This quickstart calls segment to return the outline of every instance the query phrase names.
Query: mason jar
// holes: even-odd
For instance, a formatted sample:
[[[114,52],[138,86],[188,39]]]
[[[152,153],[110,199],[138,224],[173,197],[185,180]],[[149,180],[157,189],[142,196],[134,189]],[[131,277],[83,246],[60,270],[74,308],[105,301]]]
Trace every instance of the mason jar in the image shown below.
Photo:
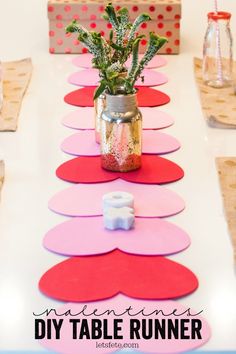
[[[137,104],[137,95],[135,92],[134,94],[124,95],[123,94],[115,95],[106,94],[106,107],[102,114],[100,129],[101,155],[101,164],[104,169],[113,171],[126,172],[135,170],[141,167],[142,143],[142,116]]]
[[[94,104],[95,124],[95,140],[99,145],[100,143],[100,125],[102,113],[105,108],[106,104],[106,99],[105,94],[101,94],[98,98],[94,100]]]

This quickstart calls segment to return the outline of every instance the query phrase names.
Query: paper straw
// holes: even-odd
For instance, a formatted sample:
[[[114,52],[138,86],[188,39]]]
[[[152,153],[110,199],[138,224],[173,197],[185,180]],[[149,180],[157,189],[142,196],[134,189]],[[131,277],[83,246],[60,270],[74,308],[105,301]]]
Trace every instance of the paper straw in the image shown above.
[[[218,21],[216,23],[216,33],[217,57],[217,75],[218,79],[222,85],[223,82],[223,67],[222,63],[221,46],[220,33],[220,29]],[[218,13],[218,0],[214,0],[214,4],[215,12]]]

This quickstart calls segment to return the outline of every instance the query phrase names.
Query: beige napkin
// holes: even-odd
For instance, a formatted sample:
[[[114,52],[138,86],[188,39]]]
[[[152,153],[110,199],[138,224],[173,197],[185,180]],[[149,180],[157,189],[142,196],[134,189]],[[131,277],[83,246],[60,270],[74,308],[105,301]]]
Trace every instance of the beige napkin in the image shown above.
[[[236,96],[233,87],[223,88],[219,89],[210,87],[204,84],[202,78],[202,60],[194,57],[194,69],[196,82],[199,90],[202,109],[205,117],[209,125],[213,127],[224,128],[236,128]],[[236,63],[236,61],[234,64],[236,70]]]
[[[2,108],[0,112],[0,131],[15,131],[17,128],[18,118],[23,98],[29,84],[32,72],[32,63],[30,58],[29,58],[18,61],[2,63],[3,69],[3,103]]]
[[[236,263],[236,157],[216,157],[216,163],[218,171],[221,188],[221,191],[224,202],[225,215],[227,220],[229,231],[231,236],[234,253],[234,259]]]

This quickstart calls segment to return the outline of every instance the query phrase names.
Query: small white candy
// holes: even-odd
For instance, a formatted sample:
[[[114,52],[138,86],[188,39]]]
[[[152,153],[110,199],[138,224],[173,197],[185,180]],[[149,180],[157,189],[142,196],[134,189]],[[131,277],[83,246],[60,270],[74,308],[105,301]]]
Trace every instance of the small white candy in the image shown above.
[[[111,207],[116,208],[128,207],[133,208],[134,206],[134,198],[132,194],[125,192],[119,191],[115,191],[117,192],[106,193],[108,194],[103,195],[103,210],[105,211],[106,209]]]
[[[118,208],[114,208],[110,207],[112,208],[107,208],[105,212],[104,213],[104,225],[106,229],[112,230],[121,229],[128,230],[132,228],[134,224],[135,218],[134,213],[134,209],[132,208],[126,207]]]

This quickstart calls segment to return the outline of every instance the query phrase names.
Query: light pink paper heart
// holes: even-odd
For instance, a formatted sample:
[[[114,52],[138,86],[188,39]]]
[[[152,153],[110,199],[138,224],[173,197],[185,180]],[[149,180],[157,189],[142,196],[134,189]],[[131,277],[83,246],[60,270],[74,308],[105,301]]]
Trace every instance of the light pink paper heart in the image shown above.
[[[136,218],[134,228],[128,231],[120,230],[111,231],[104,228],[103,217],[81,218],[75,218],[58,225],[47,233],[43,241],[44,247],[53,252],[68,256],[83,256],[107,253],[116,249],[129,253],[143,255],[165,255],[179,252],[190,246],[190,238],[184,231],[175,225],[162,219],[154,218],[152,219]]]
[[[61,145],[61,149],[66,153],[73,155],[80,156],[100,156],[100,145],[95,142],[94,132],[88,130],[82,131],[82,130],[68,137],[63,141]],[[178,140],[171,136],[161,132],[153,130],[147,130],[143,132],[142,152],[145,154],[163,154],[172,152],[177,150],[180,148],[180,144]]]
[[[49,202],[49,208],[53,211],[60,214],[68,216],[99,216],[103,214],[102,209],[102,198],[104,194],[114,191],[123,191],[131,193],[134,195],[135,205],[135,217],[162,217],[174,215],[182,211],[185,207],[185,202],[176,193],[169,190],[164,187],[157,185],[147,185],[127,182],[122,180],[116,180],[114,181],[105,183],[85,184],[79,184],[68,188],[56,194]]]
[[[83,68],[92,68],[92,60],[93,56],[91,54],[87,53],[86,54],[82,54],[72,59],[72,62],[75,66]],[[167,64],[167,61],[163,56],[157,55],[148,63],[147,67],[148,69],[152,68],[156,68],[164,66]],[[127,66],[129,67],[131,63],[131,59],[130,58],[127,62]],[[142,59],[143,55],[141,55],[143,54],[139,55],[139,61]]]
[[[97,69],[86,69],[81,71],[71,74],[68,79],[68,82],[74,85],[81,86],[98,86],[99,84],[100,79],[99,74]],[[164,74],[157,72],[153,70],[144,69],[142,75],[145,79],[144,82],[141,78],[137,80],[136,85],[137,86],[158,86],[164,84],[168,82],[168,78]]]
[[[86,130],[94,130],[95,121],[94,114],[94,107],[78,107],[77,110],[72,112],[68,114],[63,118],[62,123],[66,126],[73,129]],[[160,129],[165,128],[170,126],[174,123],[174,119],[170,115],[166,113],[161,111],[154,107],[144,107],[140,109],[142,113],[143,119],[143,130],[156,129]]]
[[[60,307],[56,312],[60,316],[56,316],[54,312],[50,313],[47,319],[63,319],[60,339],[55,339],[55,335],[52,339],[45,339],[40,341],[40,344],[47,349],[61,353],[74,354],[83,353],[95,354],[99,353],[103,354],[117,351],[117,347],[115,347],[115,343],[120,343],[121,347],[125,343],[138,344],[138,351],[148,353],[162,354],[166,353],[170,354],[181,353],[194,350],[204,345],[210,339],[211,331],[207,322],[201,315],[197,315],[203,310],[200,308],[196,311],[176,301],[151,301],[131,299],[123,295],[118,295],[112,299],[96,302],[91,302],[87,304],[75,303],[69,303]],[[160,324],[164,321],[168,329],[168,320],[175,325],[175,321],[185,320],[184,324],[188,327],[185,333],[191,336],[190,327],[191,320],[199,321],[202,327],[200,333],[201,339],[173,339],[162,339],[160,335],[158,339],[151,338],[149,339],[138,338],[130,339],[131,320],[140,321],[141,325],[143,320],[147,324],[150,319],[153,323],[158,320]],[[123,335],[123,339],[103,339],[97,340],[109,345],[109,343],[114,343],[113,349],[104,347],[96,348],[96,340],[82,339],[72,339],[72,326],[71,319],[81,319],[80,324],[78,324],[78,331],[82,320],[87,320],[91,331],[91,320],[94,319],[108,322],[109,334],[113,333],[114,320],[121,319],[119,335]],[[96,309],[96,315],[93,314]]]

